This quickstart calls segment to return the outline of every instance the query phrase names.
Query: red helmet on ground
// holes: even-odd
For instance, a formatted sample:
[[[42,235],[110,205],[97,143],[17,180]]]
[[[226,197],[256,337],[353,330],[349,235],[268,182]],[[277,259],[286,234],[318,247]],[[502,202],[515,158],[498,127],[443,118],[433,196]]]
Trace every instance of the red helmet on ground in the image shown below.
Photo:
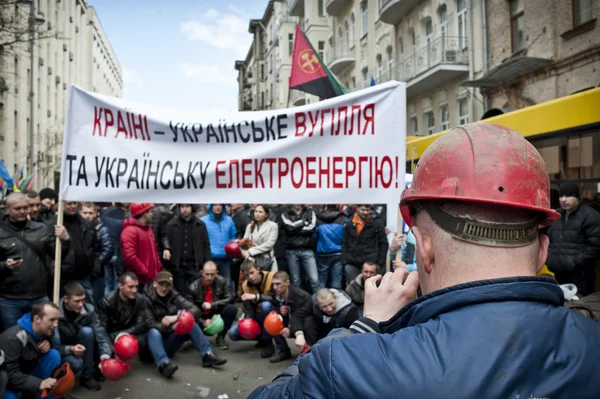
[[[131,203],[130,208],[131,213],[132,217],[136,217],[141,215],[147,211],[153,208],[153,204],[147,203]]]
[[[114,351],[116,356],[121,360],[128,361],[134,358],[138,355],[139,350],[139,346],[138,341],[136,337],[130,334],[124,334],[117,339],[114,345]]]
[[[482,122],[460,126],[443,135],[430,145],[418,162],[410,188],[403,191],[400,204],[400,208],[403,218],[408,225],[412,226],[411,207],[416,201],[431,200],[443,201],[448,200],[488,204],[518,208],[537,212],[542,216],[538,227],[545,227],[561,216],[550,207],[549,189],[550,187],[548,173],[543,159],[535,147],[520,134],[506,127]]]
[[[195,323],[195,319],[191,313],[184,309],[181,313],[178,321],[175,327],[174,333],[177,335],[184,336],[190,334],[193,328]]]
[[[101,361],[102,372],[105,377],[109,380],[117,381],[123,378],[131,368],[128,364],[118,359],[106,359]]]
[[[225,247],[224,247],[226,255],[229,258],[237,258],[241,257],[241,250],[238,242],[234,241],[229,241],[231,242],[226,243]]]
[[[244,318],[238,322],[238,328],[239,332],[243,339],[248,340],[253,340],[261,334],[261,329],[258,323],[254,319],[248,318]]]
[[[72,371],[69,363],[65,363],[60,366],[56,368],[52,374],[52,378],[56,379],[57,381],[56,385],[50,390],[46,390],[42,391],[41,398],[48,396],[55,398],[62,398],[66,396],[73,390],[75,383],[75,376]]]
[[[263,325],[268,334],[272,336],[278,336],[284,328],[282,316],[275,311],[271,311],[265,318]]]

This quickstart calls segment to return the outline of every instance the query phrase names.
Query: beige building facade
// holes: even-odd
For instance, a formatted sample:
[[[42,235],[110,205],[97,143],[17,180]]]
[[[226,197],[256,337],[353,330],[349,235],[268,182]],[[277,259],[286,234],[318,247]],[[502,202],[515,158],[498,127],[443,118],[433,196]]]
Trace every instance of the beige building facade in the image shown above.
[[[118,97],[122,96],[123,82],[122,70],[94,9],[83,0],[40,0],[34,2],[34,14],[37,27],[35,31],[45,31],[44,37],[35,36],[32,55],[29,40],[13,44],[0,52],[0,154],[11,174],[23,165],[26,174],[35,174],[34,188],[56,187],[60,165],[68,83],[76,84],[87,90]],[[27,25],[31,6],[24,2],[18,4],[12,12],[25,16],[22,24]],[[33,134],[33,159],[31,159],[31,141]]]

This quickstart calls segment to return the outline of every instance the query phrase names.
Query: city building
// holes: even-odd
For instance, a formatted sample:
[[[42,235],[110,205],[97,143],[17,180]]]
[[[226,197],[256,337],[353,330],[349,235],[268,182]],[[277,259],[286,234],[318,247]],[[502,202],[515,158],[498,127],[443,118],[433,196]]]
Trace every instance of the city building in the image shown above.
[[[11,173],[23,166],[26,175],[34,174],[34,188],[58,187],[68,83],[74,83],[87,90],[118,97],[122,96],[123,80],[121,67],[93,7],[89,6],[85,0],[37,0],[30,2],[18,2],[0,6],[0,11],[17,20],[25,33],[20,41],[0,47],[0,155]],[[0,27],[0,44],[4,33]],[[30,41],[30,32],[34,32]]]

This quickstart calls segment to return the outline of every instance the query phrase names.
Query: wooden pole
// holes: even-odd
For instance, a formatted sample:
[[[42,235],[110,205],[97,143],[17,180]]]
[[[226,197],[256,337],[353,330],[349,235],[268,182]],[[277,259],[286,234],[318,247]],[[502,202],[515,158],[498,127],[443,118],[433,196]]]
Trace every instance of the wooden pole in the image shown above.
[[[60,237],[56,237],[55,259],[54,272],[53,297],[53,301],[57,306],[59,305],[60,293],[61,267],[62,249],[62,245]],[[57,225],[63,225],[64,215],[64,202],[61,200],[58,205],[57,221]]]

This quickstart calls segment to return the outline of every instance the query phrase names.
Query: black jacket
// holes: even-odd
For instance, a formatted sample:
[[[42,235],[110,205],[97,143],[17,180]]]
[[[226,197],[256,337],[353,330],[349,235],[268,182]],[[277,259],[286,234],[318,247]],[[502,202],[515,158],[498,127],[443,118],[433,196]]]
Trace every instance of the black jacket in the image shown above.
[[[348,294],[351,299],[353,304],[358,310],[360,315],[362,316],[364,305],[364,283],[362,278],[362,274],[359,274],[346,288],[345,292]]]
[[[47,256],[54,259],[56,239],[53,233],[46,224],[31,221],[27,221],[22,232],[16,230],[8,221],[8,216],[5,217],[0,228],[0,296],[12,299],[36,299],[47,295],[47,290],[50,276],[53,275],[53,270],[49,270],[46,261]],[[22,256],[23,262],[21,266],[11,270],[6,265],[6,259],[15,256]],[[35,252],[18,239],[8,233],[7,229],[19,234],[36,248]],[[67,256],[70,241],[63,241],[62,260]]]
[[[345,226],[342,243],[342,263],[349,264],[362,268],[362,264],[368,261],[376,262],[380,269],[385,269],[386,263],[386,257],[389,246],[385,231],[385,227],[381,220],[370,218],[365,224],[360,234],[358,236],[356,225],[352,220],[348,221]]]
[[[161,207],[156,207],[152,209],[152,219],[151,224],[154,235],[157,243],[157,247],[162,259],[162,254],[163,250],[171,248],[167,234],[166,227],[166,222],[174,215],[167,210],[161,209]]]
[[[95,226],[97,234],[97,254],[98,260],[102,266],[106,265],[111,259],[115,253],[115,249],[112,242],[108,228],[102,223],[100,223]]]
[[[122,231],[123,223],[126,218],[126,212],[124,209],[117,207],[112,207],[103,213],[101,219],[103,224],[106,228],[112,245],[111,245],[114,250],[113,256],[120,257],[121,253],[120,236]]]
[[[77,238],[73,236],[73,231],[68,231],[71,238],[71,245],[61,264],[61,281],[68,281],[79,280],[88,277],[98,276],[102,275],[102,266],[96,256],[98,247],[96,231],[93,225],[78,214],[76,215],[82,235],[81,240],[83,244],[83,248],[87,260],[86,265],[76,264],[75,255],[75,245],[74,240]],[[47,223],[51,226],[56,225],[56,217]]]
[[[226,305],[235,303],[232,293],[229,291],[227,281],[224,277],[217,275],[213,283],[213,300],[211,310],[214,313],[221,313],[224,309]],[[191,284],[190,287],[191,296],[194,303],[201,310],[204,302],[204,288],[202,284],[202,276]],[[204,318],[200,317],[198,321],[202,320]]]
[[[167,295],[165,303],[161,300],[152,284],[145,285],[144,298],[146,302],[146,306],[152,316],[151,325],[150,323],[149,328],[155,328],[164,335],[169,335],[172,331],[171,327],[164,328],[161,323],[162,319],[166,316],[178,315],[180,311],[185,309],[193,315],[195,320],[199,319],[201,315],[200,309],[177,292],[173,290]]]
[[[184,222],[179,215],[172,218],[168,223],[166,227],[166,231],[171,250],[171,259],[164,262],[167,269],[179,269],[181,257],[183,253],[182,246],[184,240],[182,231]],[[194,253],[196,270],[201,270],[205,262],[212,259],[209,238],[205,223],[198,219],[192,216],[193,220],[192,232]]]
[[[353,322],[359,318],[358,310],[353,304],[349,295],[343,291],[335,289],[330,289],[334,296],[336,301],[335,313],[327,319],[329,319],[328,323],[325,323],[326,318],[323,312],[321,311],[316,302],[312,302],[312,310],[311,314],[315,317],[317,324],[321,330],[324,326],[326,329],[341,328],[350,328]]]
[[[580,203],[577,208],[567,217],[566,211],[561,208],[557,211],[561,214],[561,218],[552,224],[548,231],[548,236],[550,240],[550,244],[547,261],[547,265],[552,272],[573,272],[580,271],[582,274],[585,267],[595,267],[595,263],[600,257],[600,214],[589,206]]]
[[[97,310],[99,319],[111,338],[112,343],[119,333],[128,333],[134,335],[140,335],[145,334],[148,330],[150,325],[153,321],[150,313],[146,306],[146,303],[143,295],[139,294],[135,297],[133,309],[130,311],[120,299],[118,290],[115,290],[103,298],[97,305]]]
[[[242,239],[248,224],[252,223],[253,218],[251,214],[251,210],[249,206],[245,204],[244,208],[237,211],[231,216],[235,224],[237,233],[236,238],[238,239]]]
[[[71,347],[77,344],[77,335],[82,327],[90,327],[94,330],[95,343],[98,348],[100,355],[105,355],[112,356],[112,343],[105,328],[100,322],[97,314],[94,308],[91,304],[85,303],[81,311],[74,321],[68,320],[65,316],[64,305],[62,299],[59,306],[60,316],[58,330],[58,336],[53,336],[53,346],[60,352],[61,356],[67,356],[72,354]]]
[[[303,206],[301,213],[299,215],[294,211],[292,206],[289,206],[281,215],[281,226],[285,232],[285,246],[286,250],[302,249],[307,250],[315,250],[315,243],[312,237],[317,225],[317,220],[316,213],[311,209]]]
[[[289,307],[289,322],[290,336],[294,336],[298,332],[302,332],[305,317],[311,314],[313,308],[312,297],[308,292],[290,285],[287,300],[280,301],[273,290],[271,291],[270,295],[261,295],[260,298],[261,302],[266,301],[271,302],[275,307],[279,307],[285,305]]]

